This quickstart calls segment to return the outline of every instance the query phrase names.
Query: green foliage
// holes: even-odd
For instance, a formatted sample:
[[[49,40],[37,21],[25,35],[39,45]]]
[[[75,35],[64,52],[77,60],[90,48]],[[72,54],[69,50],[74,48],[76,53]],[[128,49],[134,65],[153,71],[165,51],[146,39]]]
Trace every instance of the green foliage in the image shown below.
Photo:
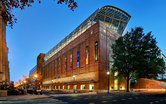
[[[143,33],[143,28],[139,27],[135,28],[137,29],[133,29],[122,37],[121,37],[117,40],[116,41],[114,45],[112,45],[114,55],[113,56],[114,61],[113,70],[115,73],[116,71],[118,72],[118,76],[122,76],[126,78],[129,81],[132,77],[143,78],[156,78],[158,73],[163,73],[164,69],[164,63],[163,59],[159,58],[160,54],[160,51],[156,44],[157,44],[156,40],[151,34],[151,32],[150,32],[146,34]]]

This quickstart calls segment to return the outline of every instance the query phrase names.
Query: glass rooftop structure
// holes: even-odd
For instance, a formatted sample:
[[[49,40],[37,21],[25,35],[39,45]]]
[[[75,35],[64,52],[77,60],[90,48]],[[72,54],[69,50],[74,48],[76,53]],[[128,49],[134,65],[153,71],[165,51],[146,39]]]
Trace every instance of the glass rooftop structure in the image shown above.
[[[128,23],[131,17],[129,14],[122,10],[118,8],[113,6],[108,5],[98,9],[91,15],[82,23],[73,31],[59,43],[48,52],[47,52],[45,57],[45,61],[52,57],[54,55],[67,45],[76,38],[84,32],[90,27],[96,23],[100,21],[104,22],[107,26],[113,30],[121,35],[122,35],[122,34]]]

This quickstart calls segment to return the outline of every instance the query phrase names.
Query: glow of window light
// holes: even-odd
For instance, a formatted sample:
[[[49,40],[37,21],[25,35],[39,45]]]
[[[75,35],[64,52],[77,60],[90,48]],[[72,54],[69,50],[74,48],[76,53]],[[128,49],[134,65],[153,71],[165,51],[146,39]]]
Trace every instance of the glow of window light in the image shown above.
[[[73,75],[73,79],[74,78],[77,76]]]
[[[25,79],[24,82],[25,83],[26,83]]]

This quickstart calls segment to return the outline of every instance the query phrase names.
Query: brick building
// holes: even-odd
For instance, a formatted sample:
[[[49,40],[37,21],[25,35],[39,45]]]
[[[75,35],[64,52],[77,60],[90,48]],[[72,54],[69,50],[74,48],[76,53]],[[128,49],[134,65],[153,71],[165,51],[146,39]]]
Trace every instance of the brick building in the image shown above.
[[[41,88],[47,90],[47,89],[71,91],[75,90],[78,91],[95,91],[104,90],[108,89],[108,82],[109,80],[109,89],[116,90],[120,90],[125,89],[126,85],[123,79],[114,79],[115,74],[111,73],[108,80],[108,76],[107,76],[106,72],[111,72],[111,66],[113,61],[112,57],[112,51],[111,46],[123,33],[131,16],[124,11],[116,7],[112,6],[105,6],[98,9],[70,34],[64,39],[54,47],[48,53],[44,54],[42,58],[40,58],[41,62],[36,65],[40,67],[42,79],[42,84]]]

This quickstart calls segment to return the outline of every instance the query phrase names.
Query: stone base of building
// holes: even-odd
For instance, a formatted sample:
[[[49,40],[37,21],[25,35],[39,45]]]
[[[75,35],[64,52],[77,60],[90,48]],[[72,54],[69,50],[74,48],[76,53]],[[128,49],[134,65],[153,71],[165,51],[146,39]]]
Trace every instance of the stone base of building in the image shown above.
[[[0,90],[0,97],[6,97],[7,95],[7,90]]]

